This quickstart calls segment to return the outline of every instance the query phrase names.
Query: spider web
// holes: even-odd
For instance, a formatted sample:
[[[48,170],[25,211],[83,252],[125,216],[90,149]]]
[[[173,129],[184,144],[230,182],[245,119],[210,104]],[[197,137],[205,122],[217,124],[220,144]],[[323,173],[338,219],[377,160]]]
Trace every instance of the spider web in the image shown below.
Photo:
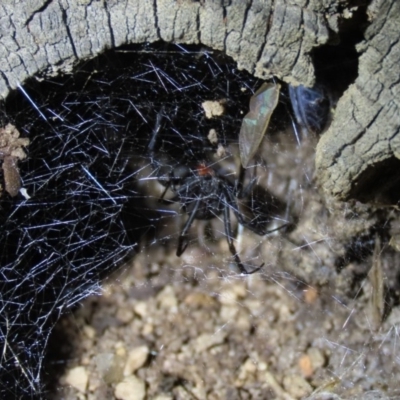
[[[90,295],[101,293],[101,281],[128,261],[151,253],[151,249],[163,246],[175,252],[177,237],[187,216],[178,204],[166,206],[158,201],[165,188],[159,183],[147,151],[158,114],[163,114],[155,157],[174,167],[202,161],[207,153],[211,163],[219,163],[233,180],[237,170],[237,139],[242,119],[248,110],[249,98],[262,83],[245,72],[239,71],[231,60],[220,53],[196,47],[160,44],[126,47],[110,51],[91,61],[78,65],[71,75],[30,80],[9,96],[1,108],[1,126],[11,122],[30,143],[27,149],[28,158],[19,164],[22,185],[30,198],[19,195],[13,199],[4,194],[0,199],[0,216],[3,229],[0,235],[0,332],[2,347],[0,367],[0,393],[2,397],[46,397],[42,376],[46,346],[55,325],[61,315]],[[324,284],[332,278],[335,267],[339,270],[357,260],[358,267],[344,277],[365,276],[369,267],[361,266],[373,253],[376,233],[388,241],[387,232],[382,233],[382,226],[388,222],[387,215],[376,216],[359,229],[357,221],[367,218],[366,210],[357,220],[348,210],[340,210],[337,224],[354,219],[354,223],[341,238],[335,237],[327,225],[328,215],[318,196],[307,199],[307,191],[314,193],[312,145],[302,147],[292,128],[288,102],[283,89],[281,102],[274,114],[264,156],[256,162],[257,168],[253,172],[264,185],[256,185],[249,200],[261,226],[288,219],[297,222],[296,233],[288,240],[274,238],[269,247],[256,235],[244,235],[241,227],[237,227],[238,248],[249,263],[257,265],[266,260],[267,265],[260,276],[281,286],[299,303],[300,295],[309,282]],[[192,259],[199,282],[208,289],[212,287],[207,277],[207,268],[225,276],[236,269],[229,252],[220,257],[220,248],[211,242],[224,243],[223,217],[218,216],[199,236],[191,230],[189,247],[182,257],[184,266]],[[192,255],[189,250],[202,240],[214,256],[212,264]],[[226,111],[217,118],[207,118],[202,104],[205,100],[219,102]],[[177,266],[174,270],[165,272],[184,285],[188,268]],[[349,285],[339,295],[328,292],[327,298],[341,304]],[[208,138],[211,128],[217,132],[217,143]],[[280,251],[284,253],[277,268],[274,262]],[[355,285],[349,296],[356,297],[360,287]],[[308,218],[314,224],[311,228],[301,221]],[[275,188],[273,196],[264,186]],[[273,135],[278,131],[285,131],[283,135]],[[169,190],[166,199],[174,196]],[[352,358],[346,366],[351,369]]]
[[[19,165],[22,184],[31,198],[1,198],[1,221],[3,229],[0,237],[1,257],[1,333],[3,345],[0,375],[2,395],[41,394],[41,371],[45,347],[53,325],[64,311],[88,296],[99,292],[99,282],[135,252],[139,239],[144,232],[156,226],[142,215],[149,208],[140,203],[147,197],[139,193],[133,182],[137,172],[130,166],[132,153],[144,154],[157,113],[163,106],[166,114],[174,113],[173,137],[164,140],[168,153],[190,152],[201,146],[203,132],[207,132],[207,125],[217,129],[223,144],[235,136],[249,96],[259,83],[247,74],[238,72],[232,64],[225,64],[205,51],[192,51],[188,48],[146,47],[111,52],[76,68],[73,75],[28,82],[15,93],[11,94],[3,106],[2,124],[13,123],[24,137],[30,138],[27,160]],[[226,99],[227,110],[236,105],[234,113],[213,123],[206,121],[200,106],[204,98],[212,100]]]

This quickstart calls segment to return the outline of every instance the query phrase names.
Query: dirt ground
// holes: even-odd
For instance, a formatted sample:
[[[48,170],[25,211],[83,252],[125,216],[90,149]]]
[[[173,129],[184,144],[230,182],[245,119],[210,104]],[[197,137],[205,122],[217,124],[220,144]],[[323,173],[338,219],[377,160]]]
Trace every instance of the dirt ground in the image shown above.
[[[258,168],[259,183],[283,203],[283,217],[294,222],[290,229],[263,237],[239,228],[236,244],[242,258],[255,266],[266,262],[260,272],[247,276],[240,275],[232,264],[221,221],[213,220],[211,241],[204,233],[204,224],[198,220],[192,230],[192,243],[180,258],[176,257],[176,234],[183,221],[179,217],[159,228],[158,239],[143,244],[139,253],[129,264],[105,282],[101,296],[89,298],[76,311],[60,320],[50,343],[51,358],[46,369],[52,398],[57,399],[305,399],[400,399],[398,384],[400,377],[399,336],[400,310],[397,306],[399,257],[394,244],[396,210],[389,208],[380,209],[358,203],[344,204],[325,199],[319,194],[313,172],[313,140],[305,139],[299,148],[296,140],[278,136],[268,142],[265,156],[269,168]]]

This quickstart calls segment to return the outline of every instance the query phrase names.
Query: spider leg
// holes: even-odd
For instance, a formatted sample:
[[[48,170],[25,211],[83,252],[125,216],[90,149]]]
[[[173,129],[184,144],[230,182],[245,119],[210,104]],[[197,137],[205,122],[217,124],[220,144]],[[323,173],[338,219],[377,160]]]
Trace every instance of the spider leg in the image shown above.
[[[178,243],[178,247],[176,253],[177,257],[181,256],[186,249],[188,245],[187,238],[187,233],[196,217],[197,211],[199,207],[201,201],[202,200],[198,199],[195,204],[195,205],[186,222],[179,236]]]
[[[290,223],[285,223],[276,228],[270,229],[271,230],[266,230],[261,227],[253,226],[255,225],[250,222],[246,221],[237,209],[233,208],[235,215],[237,218],[239,223],[245,227],[246,228],[260,236],[264,236],[274,232],[282,229],[290,225]]]
[[[166,193],[169,188],[176,192],[177,191],[173,184],[173,182],[172,177],[168,182],[168,183],[165,189],[160,197],[158,201],[163,204],[171,204],[177,202],[178,202],[184,197],[190,197],[187,195],[185,196],[185,191],[189,193],[193,186],[194,187],[199,183],[196,181],[182,185],[177,194],[170,199],[164,199],[164,197]]]
[[[166,203],[171,204],[169,203],[174,201],[172,200],[168,200],[164,199],[164,197],[166,193],[170,187],[171,186],[171,182],[167,182],[169,183],[165,186],[165,188],[158,201],[161,203],[168,202]]]
[[[224,196],[224,221],[225,233],[230,251],[241,273],[247,275],[252,274],[260,270],[264,265],[263,263],[252,271],[248,271],[241,261],[239,256],[234,245],[232,232],[230,218],[229,211],[232,206],[230,202],[228,201],[226,196]]]
[[[264,231],[262,231],[262,235],[259,236],[263,236],[272,233],[276,231],[278,231],[290,225],[290,223],[285,223],[276,228]],[[249,229],[251,230],[251,228],[246,225],[243,226],[250,228]],[[256,234],[257,232],[253,230]]]
[[[243,185],[245,173],[245,169],[240,163],[239,171],[239,175],[237,180],[236,181],[236,187],[235,187],[237,195],[237,198],[241,199],[246,197],[252,190],[257,181],[257,178],[255,173],[254,172],[253,177],[249,183],[244,189]]]
[[[238,204],[233,194],[229,190],[225,190],[225,195],[228,200],[228,204],[232,209],[240,225],[242,225],[246,228],[250,230],[260,236],[268,235],[270,233],[278,231],[290,225],[290,223],[283,224],[273,229],[266,230],[261,227],[258,227],[253,223],[246,221],[242,214],[240,213]],[[241,182],[237,183],[235,189],[239,191],[236,197],[239,199],[246,197],[251,191],[255,183],[257,178],[253,178],[244,190]],[[239,179],[243,179],[244,174],[241,173],[245,169],[241,166],[241,170],[239,173]]]
[[[241,163],[240,164],[238,178],[235,183],[235,190],[237,194],[238,192],[238,197],[240,197],[243,191],[243,185],[245,172],[245,168],[243,167]]]

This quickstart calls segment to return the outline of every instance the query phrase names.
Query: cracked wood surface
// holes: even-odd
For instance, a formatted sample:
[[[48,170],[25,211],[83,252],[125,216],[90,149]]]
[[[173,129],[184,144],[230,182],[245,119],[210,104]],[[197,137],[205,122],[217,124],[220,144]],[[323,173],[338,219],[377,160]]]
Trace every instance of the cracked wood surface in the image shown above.
[[[29,77],[41,72],[69,71],[77,61],[94,57],[107,49],[131,43],[153,42],[159,40],[193,44],[201,44],[223,51],[234,58],[241,67],[261,77],[277,76],[288,81],[312,84],[314,80],[314,70],[309,53],[315,47],[326,43],[329,38],[328,29],[334,30],[338,15],[334,0],[313,1],[305,8],[305,0],[255,0],[251,1],[235,0],[228,2],[219,1],[165,0],[152,1],[144,0],[107,1],[31,0],[23,3],[14,2],[0,5],[0,54],[1,58],[0,97],[5,98],[9,92]]]
[[[400,117],[399,113],[400,101],[400,4],[396,2],[379,1],[370,6],[370,12],[376,13],[374,20],[365,33],[365,41],[357,46],[360,53],[358,76],[354,84],[349,87],[338,103],[333,122],[328,132],[323,135],[318,145],[316,158],[317,176],[325,191],[343,200],[354,198],[364,201],[371,201],[386,204],[396,204],[400,199]]]
[[[192,44],[201,44],[223,51],[234,58],[240,67],[259,77],[267,79],[275,76],[289,83],[312,85],[315,79],[314,68],[310,55],[313,49],[326,44],[340,29],[340,21],[352,12],[351,3],[334,0],[259,0],[205,1],[177,0],[72,1],[31,0],[23,2],[10,1],[0,5],[0,98],[4,98],[28,78],[40,74],[56,74],[60,72],[70,72],[78,61],[92,58],[107,49],[131,43],[153,42],[160,40]],[[368,8],[371,24],[366,33],[365,40],[358,48],[360,53],[358,77],[339,100],[331,128],[322,138],[317,149],[317,174],[320,184],[326,192],[342,199],[355,198],[393,203],[399,200],[396,188],[399,179],[394,171],[398,169],[400,152],[398,102],[399,50],[399,5],[394,1],[375,0]]]

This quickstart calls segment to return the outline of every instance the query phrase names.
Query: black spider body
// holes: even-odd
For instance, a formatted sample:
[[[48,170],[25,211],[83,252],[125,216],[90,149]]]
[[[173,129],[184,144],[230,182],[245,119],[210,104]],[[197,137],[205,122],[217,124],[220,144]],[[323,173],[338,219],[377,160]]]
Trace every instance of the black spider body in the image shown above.
[[[259,270],[263,265],[249,272],[240,259],[234,245],[230,219],[230,210],[232,210],[240,224],[260,235],[265,235],[287,225],[283,225],[276,229],[267,230],[265,225],[259,225],[257,215],[252,220],[248,220],[240,211],[238,202],[245,194],[249,192],[249,188],[242,190],[242,181],[244,174],[242,167],[237,181],[233,182],[227,172],[213,164],[197,160],[186,160],[188,164],[177,162],[164,153],[159,156],[155,150],[156,141],[161,122],[161,113],[159,113],[153,135],[148,147],[152,167],[158,180],[165,188],[160,200],[167,204],[180,203],[181,207],[189,216],[179,236],[176,255],[181,256],[188,246],[187,234],[194,220],[208,220],[223,215],[225,233],[229,248],[240,271],[245,274],[253,273]],[[169,199],[163,199],[169,188],[175,195]],[[253,182],[248,186],[253,187]]]
[[[232,185],[226,180],[216,175],[215,171],[204,164],[200,164],[196,169],[192,170],[188,169],[188,174],[181,180],[179,188],[174,189],[178,198],[185,212],[189,214],[195,212],[195,219],[206,220],[210,220],[221,214],[224,208],[224,204],[221,200],[221,194],[226,190],[232,190]]]

